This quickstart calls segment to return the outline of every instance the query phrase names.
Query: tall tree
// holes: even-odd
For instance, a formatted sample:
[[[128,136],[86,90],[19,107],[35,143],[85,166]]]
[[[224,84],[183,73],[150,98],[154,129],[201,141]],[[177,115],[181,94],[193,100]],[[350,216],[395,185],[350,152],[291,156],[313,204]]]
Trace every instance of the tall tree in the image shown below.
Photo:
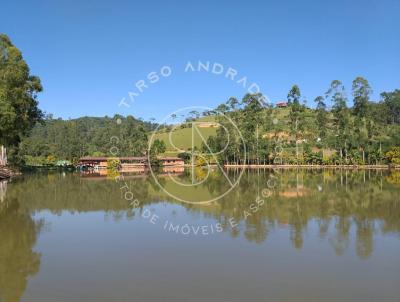
[[[354,99],[353,112],[355,116],[354,125],[355,141],[360,149],[362,150],[362,155],[363,163],[365,160],[365,148],[368,141],[367,135],[364,130],[366,127],[365,119],[367,115],[367,112],[369,100],[372,90],[367,80],[362,77],[358,77],[353,80],[352,87],[352,92]]]
[[[322,139],[325,138],[327,131],[327,114],[326,105],[322,96],[318,96],[314,101],[316,104],[316,120],[319,133],[319,137]]]
[[[157,157],[159,155],[165,152],[166,150],[166,146],[163,140],[155,139],[153,142],[151,147],[149,151],[150,151],[149,155],[151,163],[154,164],[159,164]]]
[[[241,102],[244,107],[242,111],[242,118],[241,125],[239,126],[245,138],[246,143],[250,161],[256,159],[257,163],[259,163],[260,132],[260,128],[262,124],[262,114],[264,110],[262,101],[263,97],[261,93],[255,94],[247,94],[243,97]]]
[[[288,105],[296,104],[299,105],[300,103],[300,98],[301,94],[298,85],[293,85],[287,96]]]
[[[331,100],[332,106],[332,111],[334,118],[335,138],[335,142],[336,148],[339,152],[341,159],[345,155],[347,159],[347,144],[349,137],[349,122],[350,122],[348,109],[347,106],[347,99],[345,94],[345,90],[343,84],[338,80],[333,80],[330,87],[326,93],[326,98]]]
[[[388,123],[400,123],[400,90],[397,89],[392,92],[385,92],[381,93],[382,101],[384,106],[387,119]]]
[[[230,97],[228,101],[226,103],[230,108],[232,111],[236,110],[238,105],[239,105],[239,101],[234,97]]]
[[[360,118],[364,118],[367,114],[368,103],[370,95],[372,94],[372,90],[367,80],[362,77],[357,77],[357,78],[353,80],[352,87],[352,92],[354,99],[354,106],[353,110],[355,115]]]
[[[43,115],[42,111],[38,108],[37,93],[43,90],[39,78],[30,74],[29,68],[27,64],[24,60],[21,53],[12,43],[6,35],[0,33],[0,127],[0,144],[8,146],[14,146],[18,144],[23,136],[27,134],[28,132],[37,122],[42,120]]]
[[[299,88],[297,85],[293,85],[287,96],[288,104],[290,104],[290,114],[289,112],[290,126],[291,134],[295,137],[296,149],[296,160],[298,160],[299,151],[298,150],[298,141],[302,136],[304,128],[304,124],[305,118],[304,116],[305,106],[301,105],[300,101],[301,93]]]

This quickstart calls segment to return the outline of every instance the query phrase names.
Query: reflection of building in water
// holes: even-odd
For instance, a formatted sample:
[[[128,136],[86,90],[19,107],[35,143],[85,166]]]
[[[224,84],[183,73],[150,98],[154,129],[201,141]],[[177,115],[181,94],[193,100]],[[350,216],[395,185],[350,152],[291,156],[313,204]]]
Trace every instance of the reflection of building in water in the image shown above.
[[[115,171],[107,169],[103,169],[89,170],[81,171],[81,176],[85,178],[101,178],[107,177],[113,179],[120,175],[124,175],[125,178],[146,178],[151,176],[149,168],[145,167],[136,167],[138,168],[123,169],[123,168],[118,171]],[[183,174],[185,169],[184,166],[165,166],[160,168],[160,169],[156,171],[157,176],[163,177],[164,176],[173,174],[175,175],[179,175]]]
[[[4,202],[6,194],[7,186],[7,181],[0,181],[0,202]]]
[[[106,169],[84,170],[80,172],[81,176],[87,179],[93,179],[97,178],[99,179],[108,177],[108,178],[112,179],[119,176],[120,175],[124,175],[124,177],[135,178],[140,178],[147,177],[148,173],[148,169],[143,168],[140,168],[136,169],[131,169],[127,171],[125,170],[115,171]]]
[[[311,190],[307,188],[301,187],[299,188],[293,188],[285,190],[286,191],[279,192],[279,195],[286,198],[294,198],[303,197],[309,195],[311,192]]]
[[[179,173],[179,174],[184,172],[184,166],[164,166],[161,171],[164,173],[172,173],[174,174]]]

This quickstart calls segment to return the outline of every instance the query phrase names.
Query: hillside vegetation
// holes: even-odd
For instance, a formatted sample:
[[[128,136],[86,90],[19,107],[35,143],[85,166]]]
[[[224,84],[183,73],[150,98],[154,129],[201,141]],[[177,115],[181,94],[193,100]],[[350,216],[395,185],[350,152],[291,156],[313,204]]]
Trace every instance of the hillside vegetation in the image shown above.
[[[38,107],[37,94],[42,91],[40,79],[32,74],[21,53],[6,35],[0,34],[0,145],[7,146],[9,162],[32,165],[53,165],[58,161],[66,163],[75,162],[82,156],[142,156],[148,154],[155,163],[159,154],[178,155],[187,160],[195,154],[198,165],[202,165],[209,161],[218,161],[225,164],[259,164],[263,163],[314,164],[359,164],[400,163],[400,90],[382,92],[380,102],[371,102],[372,87],[364,77],[357,77],[352,81],[351,94],[346,93],[344,86],[339,80],[333,80],[327,90],[313,100],[314,105],[306,104],[298,85],[293,85],[287,96],[287,108],[274,108],[265,104],[262,94],[247,94],[240,100],[233,97],[213,110],[204,112],[191,111],[184,123],[159,125],[142,121],[131,116],[97,117],[85,117],[67,120],[55,119],[50,115],[45,116]],[[149,138],[157,127],[156,133],[149,142]],[[224,117],[228,117],[236,126],[227,121]]]
[[[243,139],[230,140],[230,146],[226,149],[227,137],[235,137],[235,129],[221,119],[216,119],[229,130],[229,135],[219,127],[216,136],[210,136],[202,151],[207,155],[210,145],[214,153],[219,153],[218,160],[226,164],[254,164],[273,163],[296,164],[376,164],[394,161],[385,152],[400,145],[400,90],[381,94],[381,102],[371,102],[370,97],[372,90],[367,80],[361,77],[357,77],[352,84],[353,107],[349,107],[344,87],[340,81],[334,80],[324,95],[315,98],[316,109],[311,109],[306,106],[305,100],[301,98],[300,88],[296,84],[292,87],[287,96],[287,108],[283,109],[263,106],[264,97],[260,94],[247,94],[240,100],[232,98],[219,106],[215,111],[229,117],[238,127]],[[223,154],[218,151],[225,149]]]
[[[136,119],[131,116],[124,117],[116,115],[113,117],[84,117],[68,120],[54,119],[49,115],[42,123],[38,123],[31,132],[29,136],[25,137],[20,144],[17,159],[30,165],[50,165],[55,163],[60,160],[67,160],[71,162],[76,162],[80,157],[87,156],[142,156],[147,148],[148,141],[147,136],[148,132],[155,126]]]
[[[240,100],[231,98],[213,110],[187,117],[183,123],[158,125],[136,119],[131,116],[97,117],[86,117],[68,120],[54,119],[49,115],[42,123],[37,123],[28,136],[24,137],[19,145],[18,159],[29,164],[53,164],[59,160],[68,160],[72,162],[83,156],[137,156],[147,154],[149,141],[156,146],[157,151],[152,156],[161,155],[180,156],[188,160],[193,153],[203,158],[199,165],[204,164],[210,152],[218,153],[218,157],[208,158],[211,162],[217,160],[227,164],[254,164],[275,163],[278,158],[280,163],[295,164],[368,164],[395,163],[399,152],[395,147],[400,145],[400,90],[380,94],[382,98],[379,102],[370,102],[371,88],[364,78],[356,78],[352,86],[353,106],[349,107],[343,85],[338,81],[333,81],[325,94],[315,99],[315,108],[309,108],[301,97],[300,89],[295,84],[288,94],[287,108],[278,108],[271,106],[262,106],[262,94],[247,94]],[[240,131],[242,139],[238,139],[235,127],[224,117],[229,117]]]

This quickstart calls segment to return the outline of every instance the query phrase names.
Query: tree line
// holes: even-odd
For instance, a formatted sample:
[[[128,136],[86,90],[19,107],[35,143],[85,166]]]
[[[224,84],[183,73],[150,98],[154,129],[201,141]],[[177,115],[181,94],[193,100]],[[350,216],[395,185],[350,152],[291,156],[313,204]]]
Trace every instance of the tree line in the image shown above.
[[[43,117],[43,113],[38,107],[37,94],[42,91],[42,86],[39,78],[31,74],[28,66],[24,60],[20,51],[14,46],[6,35],[0,33],[0,144],[8,147],[17,146],[22,139],[37,122],[41,121]]]
[[[25,137],[19,145],[19,150],[18,152],[19,160],[31,165],[38,165],[55,164],[56,160],[65,159],[75,163],[80,157],[87,156],[143,156],[148,148],[148,139],[147,134],[153,126],[149,123],[147,123],[130,116],[124,117],[116,114],[114,117],[84,117],[70,120],[54,119],[50,116],[45,118],[44,123],[38,123],[32,130],[29,136]]]
[[[300,88],[294,84],[287,96],[288,108],[276,108],[271,105],[265,105],[264,98],[261,94],[247,94],[240,100],[233,97],[212,111],[203,112],[204,116],[213,116],[225,127],[219,127],[215,136],[210,136],[201,151],[205,154],[209,153],[209,148],[218,153],[218,160],[223,163],[246,164],[282,163],[287,164],[357,164],[400,163],[400,90],[381,93],[380,102],[371,102],[372,87],[364,77],[358,77],[352,82],[351,93],[352,103],[351,107],[343,84],[338,80],[332,81],[326,92],[315,98],[315,108],[311,109],[302,97]],[[46,115],[38,107],[37,94],[42,91],[40,79],[36,76],[30,74],[30,70],[21,53],[12,43],[6,35],[0,34],[0,145],[7,146],[10,152],[9,159],[15,163],[52,164],[59,159],[75,161],[80,157],[88,155],[138,156],[148,154],[148,133],[156,128],[157,124],[140,120],[130,116],[98,117],[85,117],[67,120],[55,119],[50,115]],[[156,160],[157,155],[165,151],[165,144],[157,139],[150,151],[151,157]],[[200,118],[200,113],[192,111],[189,121]],[[234,125],[221,118],[222,113],[233,121]],[[234,124],[239,130],[244,140],[238,138]],[[188,159],[191,155],[185,152],[181,157]],[[161,125],[166,129],[172,125]]]
[[[349,102],[344,86],[340,80],[333,80],[325,93],[315,98],[315,109],[308,108],[306,100],[302,98],[299,85],[294,85],[287,94],[287,108],[277,108],[272,105],[264,105],[264,97],[260,94],[247,94],[240,100],[231,97],[227,102],[220,105],[212,112],[205,112],[206,116],[216,114],[218,122],[223,126],[218,129],[216,135],[209,137],[202,151],[206,154],[210,149],[215,153],[219,153],[218,160],[226,164],[352,164],[378,164],[389,163],[400,164],[400,125],[400,90],[381,93],[381,100],[375,103],[370,100],[372,90],[367,80],[362,77],[358,77],[353,80],[351,89],[352,101],[352,106],[348,106]],[[227,115],[240,130],[243,139],[238,139],[235,127],[225,119]]]

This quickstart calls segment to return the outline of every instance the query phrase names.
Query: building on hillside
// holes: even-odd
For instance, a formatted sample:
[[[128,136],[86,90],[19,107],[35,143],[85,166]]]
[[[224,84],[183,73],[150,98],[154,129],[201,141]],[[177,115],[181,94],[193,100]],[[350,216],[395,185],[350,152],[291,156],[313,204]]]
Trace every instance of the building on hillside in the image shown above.
[[[196,122],[196,126],[200,128],[218,128],[219,126],[220,125],[216,122]]]
[[[279,108],[285,108],[289,105],[288,104],[287,102],[278,102],[277,104],[276,102],[276,107]]]

